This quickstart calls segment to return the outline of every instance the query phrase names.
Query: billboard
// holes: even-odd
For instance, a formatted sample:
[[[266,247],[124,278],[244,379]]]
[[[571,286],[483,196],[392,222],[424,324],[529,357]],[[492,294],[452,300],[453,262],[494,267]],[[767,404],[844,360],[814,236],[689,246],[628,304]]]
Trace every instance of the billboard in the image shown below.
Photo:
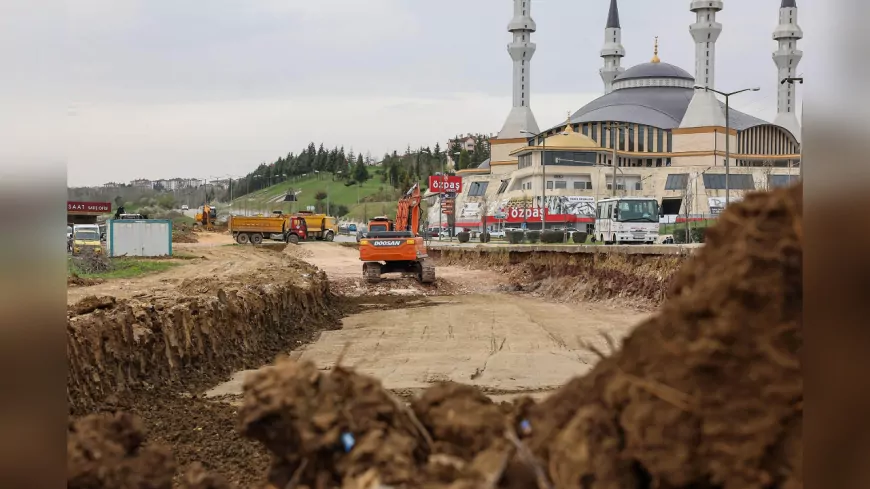
[[[721,197],[707,197],[709,209],[711,214],[715,216],[719,215],[725,207],[725,196]],[[742,200],[742,196],[731,196],[728,203],[733,203],[738,202]]]
[[[443,175],[445,176],[429,176],[429,191],[437,193],[443,193],[447,192],[456,193],[461,193],[462,189],[462,178],[458,176]]]
[[[67,211],[69,214],[86,213],[111,213],[111,202],[90,202],[68,201],[67,206]]]

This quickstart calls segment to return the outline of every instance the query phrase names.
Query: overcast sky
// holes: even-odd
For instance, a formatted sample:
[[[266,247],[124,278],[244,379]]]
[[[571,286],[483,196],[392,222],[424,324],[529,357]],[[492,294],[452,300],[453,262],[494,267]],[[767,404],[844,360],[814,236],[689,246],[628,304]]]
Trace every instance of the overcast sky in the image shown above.
[[[68,183],[74,186],[147,178],[240,176],[291,151],[296,153],[311,141],[381,156],[385,152],[441,142],[459,132],[498,132],[510,109],[511,62],[505,48],[511,37],[505,28],[512,15],[512,0],[187,0],[73,0],[68,3],[69,118]],[[532,62],[531,105],[541,128],[555,124],[604,91],[598,72],[608,0],[531,0],[537,50]],[[731,101],[736,108],[771,121],[775,113],[777,74],[771,56],[780,0],[727,0],[719,17],[724,29],[717,46],[717,88],[725,90],[761,86],[761,92],[742,94]],[[619,0],[626,68],[651,59],[654,36],[659,36],[661,59],[692,72],[694,47],[687,27],[694,19],[686,1]],[[799,21],[806,35],[800,46],[805,53],[798,74],[821,61],[814,57],[814,28],[820,8],[802,0]]]

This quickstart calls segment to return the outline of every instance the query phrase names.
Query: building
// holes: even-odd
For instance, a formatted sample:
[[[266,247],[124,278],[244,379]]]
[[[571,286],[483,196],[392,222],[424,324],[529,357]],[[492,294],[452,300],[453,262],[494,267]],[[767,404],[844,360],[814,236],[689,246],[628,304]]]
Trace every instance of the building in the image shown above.
[[[143,188],[153,188],[154,184],[151,180],[145,179],[137,179],[132,181],[131,180],[130,184],[132,187]]]
[[[479,227],[481,210],[511,226],[524,224],[530,228],[541,229],[540,209],[545,208],[547,228],[594,221],[594,201],[610,195],[655,197],[671,219],[705,217],[718,214],[724,206],[726,147],[729,154],[729,201],[739,200],[747,191],[785,185],[799,179],[800,151],[800,127],[794,114],[794,84],[790,81],[778,83],[778,114],[774,124],[729,108],[726,122],[725,105],[715,95],[716,41],[723,27],[715,18],[724,5],[722,0],[692,0],[689,7],[696,17],[688,29],[696,48],[694,75],[660,59],[656,40],[651,61],[626,69],[620,65],[624,54],[617,0],[611,0],[604,30],[603,65],[599,71],[604,85],[604,95],[577,110],[565,121],[540,134],[529,104],[530,61],[536,46],[529,40],[536,27],[530,16],[531,0],[514,0],[514,16],[508,27],[514,38],[507,48],[513,60],[514,105],[501,131],[491,141],[492,159],[478,168],[459,171],[463,179],[463,192],[456,197],[457,227]],[[793,0],[783,0],[773,38],[780,44],[773,56],[779,80],[792,77],[802,54],[796,47],[803,34],[797,24],[797,8]]]

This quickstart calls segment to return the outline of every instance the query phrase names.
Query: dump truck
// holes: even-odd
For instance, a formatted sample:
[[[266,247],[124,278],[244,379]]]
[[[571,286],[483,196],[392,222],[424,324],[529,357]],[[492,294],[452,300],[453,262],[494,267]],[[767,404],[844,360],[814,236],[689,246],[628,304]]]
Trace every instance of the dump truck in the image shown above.
[[[325,214],[317,214],[307,211],[300,211],[292,215],[302,218],[306,221],[308,232],[310,239],[316,239],[320,240],[333,241],[339,230],[336,218]]]
[[[380,281],[382,274],[399,272],[411,274],[421,283],[435,283],[435,268],[428,256],[424,238],[421,233],[420,228],[422,210],[419,184],[415,184],[398,202],[397,214],[395,222],[386,217],[376,217],[369,222],[367,233],[359,240],[360,259],[363,263],[363,274],[366,281],[372,284]]]
[[[261,244],[264,239],[268,239],[297,244],[301,241],[309,239],[306,220],[301,217],[283,214],[278,211],[271,216],[231,216],[229,223],[229,229],[235,241],[240,244]]]

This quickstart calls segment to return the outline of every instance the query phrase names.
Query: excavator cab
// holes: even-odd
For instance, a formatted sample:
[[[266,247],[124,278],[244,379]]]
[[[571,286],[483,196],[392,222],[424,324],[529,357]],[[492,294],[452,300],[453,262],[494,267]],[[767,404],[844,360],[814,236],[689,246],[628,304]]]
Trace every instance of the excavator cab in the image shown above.
[[[435,283],[435,269],[428,257],[424,239],[420,233],[421,197],[418,184],[413,186],[398,202],[396,220],[392,221],[386,216],[375,217],[370,220],[367,233],[359,240],[360,259],[363,263],[363,273],[367,282],[374,283],[379,281],[382,274],[398,272],[414,275],[420,283]]]

